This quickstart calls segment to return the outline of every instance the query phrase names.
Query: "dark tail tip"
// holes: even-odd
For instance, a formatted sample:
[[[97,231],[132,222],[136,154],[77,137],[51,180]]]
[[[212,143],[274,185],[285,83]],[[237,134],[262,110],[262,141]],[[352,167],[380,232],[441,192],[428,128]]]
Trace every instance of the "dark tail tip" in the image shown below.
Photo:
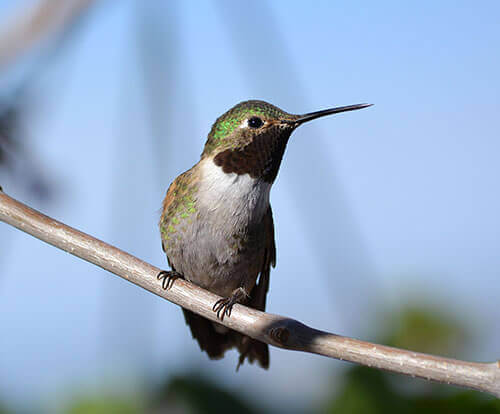
[[[232,330],[228,330],[224,333],[217,332],[214,326],[214,323],[190,311],[183,309],[186,322],[189,325],[193,338],[196,339],[201,349],[206,352],[211,359],[221,359],[224,355],[225,351],[233,347],[237,347],[240,354],[236,370],[237,371],[247,358],[250,363],[256,361],[263,369],[268,369],[269,365],[269,354],[268,345]]]
[[[247,358],[250,363],[257,361],[260,366],[265,369],[268,369],[269,365],[269,352],[268,345],[264,343],[251,338],[246,336],[242,336],[241,342],[238,348],[240,352],[240,355],[236,369],[237,372],[241,366]]]
[[[219,334],[215,329],[212,322],[190,311],[183,309],[186,322],[189,325],[193,338],[196,339],[201,349],[206,352],[211,359],[219,359],[223,357],[226,350],[230,348],[234,345],[230,337],[226,334]]]

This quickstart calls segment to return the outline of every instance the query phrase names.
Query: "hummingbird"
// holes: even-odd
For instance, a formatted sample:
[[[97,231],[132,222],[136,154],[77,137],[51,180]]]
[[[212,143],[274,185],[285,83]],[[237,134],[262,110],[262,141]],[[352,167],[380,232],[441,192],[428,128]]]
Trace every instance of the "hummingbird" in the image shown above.
[[[163,201],[162,212],[159,224],[163,250],[166,254],[171,271],[162,271],[157,275],[164,289],[170,288],[176,279],[183,278],[222,297],[212,307],[220,320],[230,316],[233,305],[239,303],[265,312],[271,265],[275,267],[276,253],[273,218],[270,202],[270,189],[276,178],[290,136],[297,127],[312,120],[328,115],[365,108],[371,104],[360,104],[338,107],[300,115],[290,114],[271,104],[257,99],[239,103],[218,118],[212,126],[199,161],[190,169],[177,177],[169,187]],[[193,337],[211,359],[221,359],[227,349],[236,348],[240,353],[237,370],[246,358],[251,364],[255,361],[266,370],[269,365],[269,352],[266,344],[208,320],[186,309],[182,309]]]

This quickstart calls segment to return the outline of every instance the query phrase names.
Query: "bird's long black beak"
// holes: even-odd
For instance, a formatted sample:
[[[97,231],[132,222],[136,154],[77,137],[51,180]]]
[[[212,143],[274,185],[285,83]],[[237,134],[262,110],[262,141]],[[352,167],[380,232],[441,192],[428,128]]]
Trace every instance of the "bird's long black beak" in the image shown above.
[[[296,126],[300,125],[303,123],[325,116],[342,112],[351,111],[361,109],[372,106],[374,104],[361,103],[363,104],[359,104],[337,107],[328,109],[314,112],[298,116],[298,117],[292,120],[287,120],[282,122],[289,124],[293,124]]]

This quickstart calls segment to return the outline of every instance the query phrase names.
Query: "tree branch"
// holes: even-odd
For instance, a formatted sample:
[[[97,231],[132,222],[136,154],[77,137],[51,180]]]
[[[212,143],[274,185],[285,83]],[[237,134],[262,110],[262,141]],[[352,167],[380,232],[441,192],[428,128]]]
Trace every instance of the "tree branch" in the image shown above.
[[[183,280],[177,280],[172,288],[165,292],[156,278],[160,269],[153,266],[112,246],[61,223],[36,211],[0,192],[0,220],[13,226],[29,234],[113,273],[155,294],[205,317],[266,343],[282,348],[312,353],[439,382],[446,383],[487,392],[500,398],[500,362],[488,363],[477,363],[467,362],[408,351],[371,343],[316,330],[290,318],[258,311],[241,305],[234,305],[231,317],[226,317],[222,323],[212,310],[212,306],[219,297],[203,289]]]
[[[69,2],[66,0],[38,0],[37,4],[26,7],[14,18],[7,24],[4,23],[1,31],[0,42],[0,69],[2,69],[31,47],[35,43],[39,42],[48,35],[60,30],[70,23],[91,5],[94,0],[73,0]]]

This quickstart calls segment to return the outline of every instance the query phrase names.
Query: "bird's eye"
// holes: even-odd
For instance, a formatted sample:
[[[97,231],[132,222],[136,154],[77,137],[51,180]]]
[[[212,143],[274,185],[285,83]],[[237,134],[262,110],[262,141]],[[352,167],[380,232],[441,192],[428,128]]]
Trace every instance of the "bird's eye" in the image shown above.
[[[248,126],[251,128],[257,129],[263,126],[264,123],[262,119],[258,117],[253,117],[249,119],[248,120]]]

